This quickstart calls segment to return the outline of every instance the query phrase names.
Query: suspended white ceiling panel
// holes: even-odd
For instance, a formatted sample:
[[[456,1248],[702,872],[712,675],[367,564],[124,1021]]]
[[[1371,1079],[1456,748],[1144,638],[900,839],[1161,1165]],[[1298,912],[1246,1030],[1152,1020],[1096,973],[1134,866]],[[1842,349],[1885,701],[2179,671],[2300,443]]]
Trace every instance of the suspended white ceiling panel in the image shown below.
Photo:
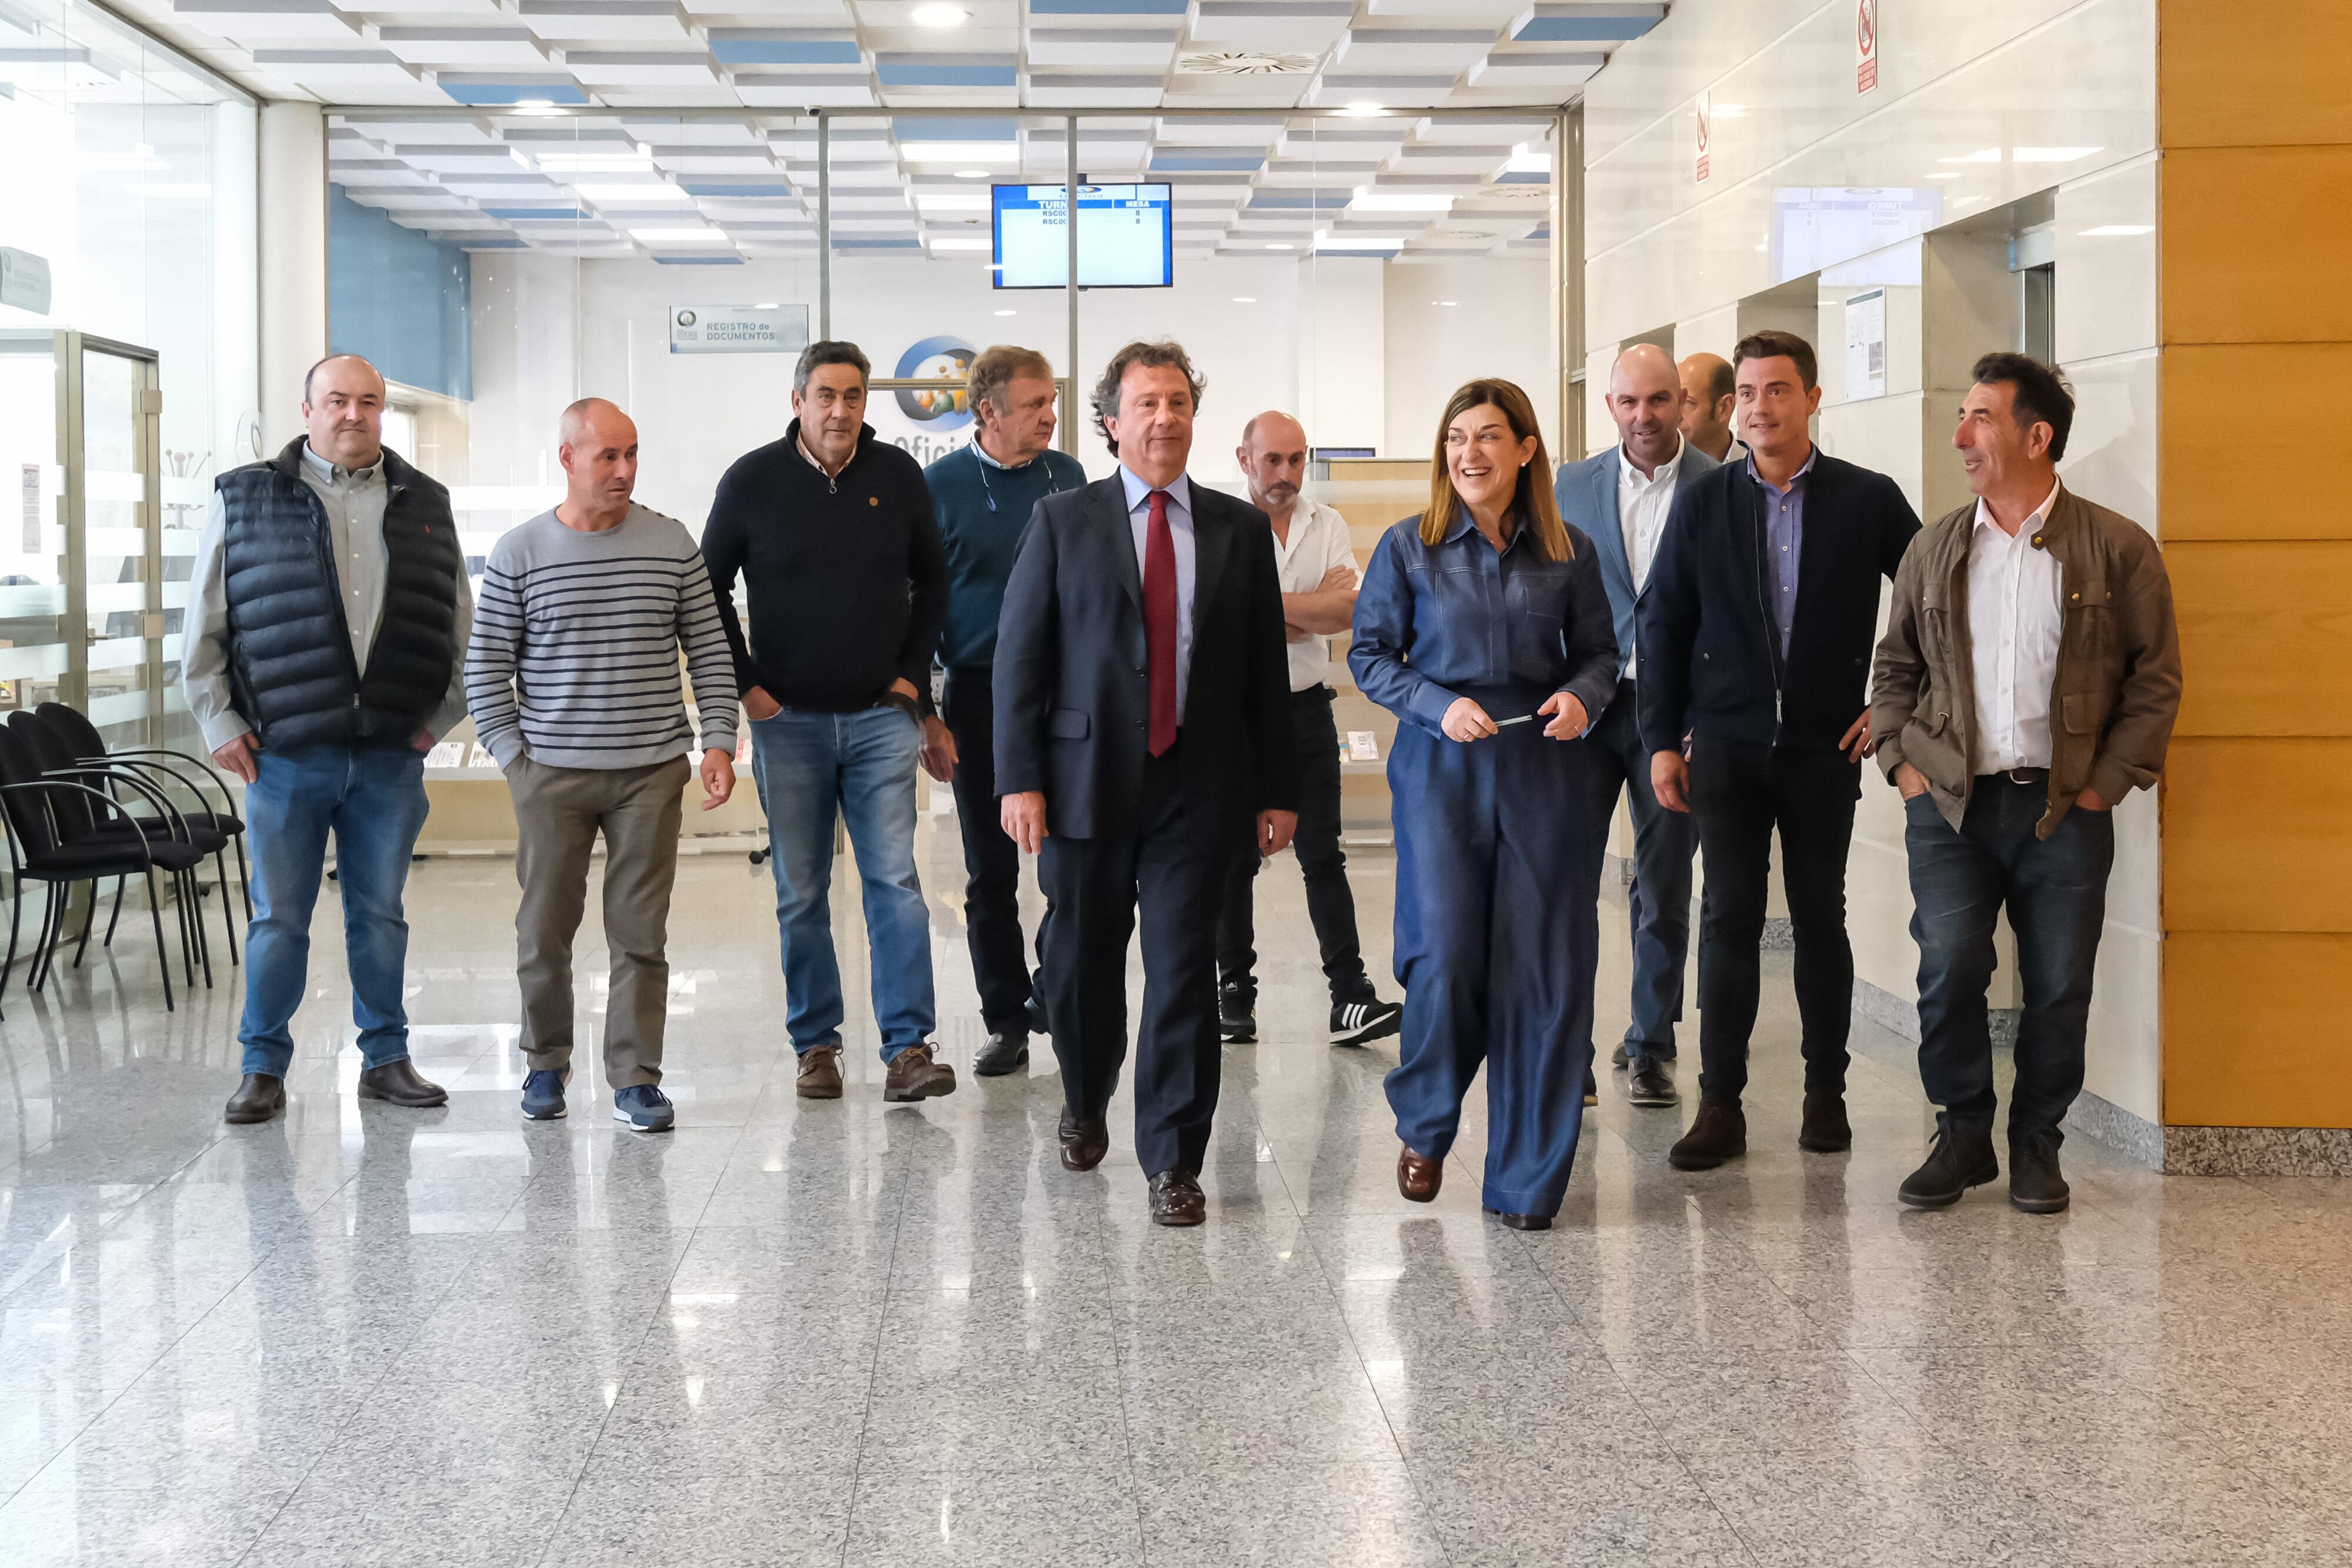
[[[249,40],[303,39],[331,40],[357,44],[362,32],[358,19],[336,11],[328,0],[174,0],[171,13],[175,19],[243,46]]]
[[[1354,13],[1351,0],[1199,0],[1189,36],[1197,43],[1261,50],[1321,53],[1330,48],[1344,33]]]
[[[544,69],[551,64],[553,53],[523,26],[489,27],[405,24],[377,29],[382,47],[411,64],[452,68],[514,67]]]
[[[519,0],[517,18],[540,37],[553,40],[587,40],[684,44],[690,40],[691,17],[675,0]]]

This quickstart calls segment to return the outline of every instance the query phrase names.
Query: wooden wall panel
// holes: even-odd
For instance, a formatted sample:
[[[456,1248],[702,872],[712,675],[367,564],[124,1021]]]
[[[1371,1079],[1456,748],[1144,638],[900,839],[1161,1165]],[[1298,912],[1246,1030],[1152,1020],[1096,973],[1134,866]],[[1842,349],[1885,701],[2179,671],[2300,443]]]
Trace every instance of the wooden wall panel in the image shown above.
[[[2346,287],[2346,255],[2352,246],[2352,146],[2167,150],[2160,185],[2161,332],[2165,343],[2352,341],[2352,288]]]
[[[2164,1043],[2164,1121],[2172,1125],[2299,1127],[2352,1127],[2352,936],[2313,934],[2291,936],[2196,933],[2174,936],[2168,940],[2163,990]]]
[[[2203,146],[2352,142],[2352,96],[2344,87],[2352,77],[2352,14],[2342,0],[2262,0],[2261,5],[2225,4],[2221,0],[2163,0],[2158,12],[2159,137],[2168,149]]]
[[[2177,345],[2164,350],[2159,379],[2161,533],[2168,545],[2182,539],[2282,539],[2352,538],[2352,499],[2347,497],[2345,476],[2352,471],[2352,422],[2329,413],[2297,421],[2286,446],[2249,437],[2246,405],[2274,397],[2319,409],[2327,408],[2339,389],[2352,388],[2352,342]]]
[[[2166,931],[2352,932],[2352,741],[2338,739],[2188,739],[2176,741],[2168,757],[2162,809]]]
[[[2252,543],[2174,542],[2166,549],[2183,648],[2184,694],[2178,735],[2211,737],[2352,737],[2352,539]]]

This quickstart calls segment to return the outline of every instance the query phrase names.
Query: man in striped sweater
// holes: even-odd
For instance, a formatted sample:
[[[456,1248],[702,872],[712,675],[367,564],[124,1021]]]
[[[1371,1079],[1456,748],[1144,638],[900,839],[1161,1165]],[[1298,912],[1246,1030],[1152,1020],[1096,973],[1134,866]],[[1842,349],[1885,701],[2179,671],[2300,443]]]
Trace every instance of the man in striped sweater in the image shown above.
[[[732,790],[738,693],[732,662],[699,549],[682,524],[632,502],[639,450],[635,423],[611,402],[587,398],[563,412],[559,455],[568,483],[565,501],[499,538],[485,571],[467,661],[467,695],[479,737],[506,772],[518,821],[519,967],[528,1071],[520,1108],[530,1120],[563,1117],[573,1038],[572,942],[583,915],[591,853],[600,830],[607,845],[603,912],[612,966],[604,1056],[617,1120],[644,1132],[669,1129],[675,1111],[659,1088],[667,996],[666,925],[676,870],[691,729],[682,699],[677,664],[683,648],[700,723],[702,810],[723,805]]]

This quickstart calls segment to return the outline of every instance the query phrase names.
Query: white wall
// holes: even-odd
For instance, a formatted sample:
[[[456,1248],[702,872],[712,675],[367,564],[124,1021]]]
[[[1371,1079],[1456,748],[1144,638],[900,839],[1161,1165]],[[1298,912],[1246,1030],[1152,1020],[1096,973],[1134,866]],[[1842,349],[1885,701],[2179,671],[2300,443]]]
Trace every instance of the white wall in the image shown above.
[[[1673,322],[1677,353],[1727,350],[1758,298],[1783,283],[1772,271],[1776,192],[1806,187],[1892,187],[1941,192],[1939,225],[1926,246],[1897,246],[1814,278],[1825,395],[1817,434],[1825,450],[1894,476],[1926,514],[1963,498],[1946,444],[1967,361],[2014,329],[2000,241],[1967,241],[1969,222],[2043,193],[2058,235],[2057,356],[2079,397],[2074,437],[2062,469],[2071,487],[2157,528],[2154,235],[2085,232],[2155,225],[2155,42],[2153,8],[2137,0],[1995,0],[1963,10],[1925,0],[1885,0],[1878,89],[1856,93],[1853,0],[1679,0],[1659,27],[1619,51],[1587,88],[1587,371],[1602,378],[1620,341]],[[2153,797],[2140,791],[2122,805],[2089,1048],[2088,1088],[2150,1122],[2161,1120],[2158,1011],[2159,849]],[[1902,998],[1916,995],[1899,811],[1874,776],[1866,784],[1849,873],[1850,921],[1861,977]],[[1850,399],[1843,382],[1843,306],[1874,267],[1891,269],[1888,381],[1883,396]],[[1696,113],[1703,98],[1713,112],[1707,179],[1696,176]],[[1609,439],[1596,403],[1593,438]]]
[[[1556,355],[1551,335],[1549,264],[1542,258],[1476,257],[1394,261],[1387,265],[1384,282],[1384,329],[1387,341],[1385,441],[1382,456],[1424,457],[1431,452],[1445,402],[1458,386],[1478,377],[1500,377],[1518,383],[1535,403],[1549,452],[1559,455]]]
[[[310,366],[326,353],[328,335],[325,133],[320,108],[315,103],[270,102],[261,108],[258,132],[260,338],[259,388],[266,450],[299,433],[302,380]]]

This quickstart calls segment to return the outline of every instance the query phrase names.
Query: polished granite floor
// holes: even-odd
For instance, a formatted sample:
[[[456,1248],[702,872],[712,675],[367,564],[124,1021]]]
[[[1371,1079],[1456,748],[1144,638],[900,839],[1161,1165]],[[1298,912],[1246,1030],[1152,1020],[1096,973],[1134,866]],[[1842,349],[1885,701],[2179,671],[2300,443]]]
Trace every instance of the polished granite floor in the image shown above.
[[[1633,1111],[1607,1083],[1558,1230],[1522,1237],[1478,1214],[1476,1107],[1437,1205],[1401,1203],[1381,1079],[1394,1051],[1327,1048],[1301,890],[1288,861],[1262,882],[1265,1041],[1229,1051],[1203,1229],[1154,1230],[1118,1106],[1112,1156],[1092,1176],[1058,1168],[1053,1062],[913,1108],[883,1105],[868,1009],[854,1002],[855,1080],[838,1103],[793,1098],[766,878],[733,852],[688,860],[677,887],[669,1076],[679,1130],[650,1139],[615,1128],[584,1071],[568,1123],[520,1121],[508,862],[434,861],[412,879],[414,1049],[452,1103],[424,1114],[357,1101],[331,896],[287,1118],[232,1130],[216,1114],[236,1077],[233,982],[166,1018],[136,939],[36,1001],[11,988],[0,1044],[0,1563],[31,1564],[1473,1564],[2347,1563],[2352,1551],[2352,1184],[2158,1177],[2075,1139],[2071,1213],[2028,1218],[1987,1188],[1945,1214],[1906,1213],[1891,1198],[1929,1125],[1904,1044],[1858,1025],[1851,1155],[1801,1155],[1793,1145],[1798,1079],[1784,965],[1772,971],[1745,1162],[1695,1177],[1663,1164],[1687,1112]],[[952,818],[924,824],[947,1059],[966,1066],[979,1036],[956,909]],[[1375,851],[1356,857],[1370,946],[1384,965],[1391,864]],[[1604,911],[1603,1038],[1623,1025],[1622,905]],[[854,901],[835,900],[846,953],[858,953]]]

